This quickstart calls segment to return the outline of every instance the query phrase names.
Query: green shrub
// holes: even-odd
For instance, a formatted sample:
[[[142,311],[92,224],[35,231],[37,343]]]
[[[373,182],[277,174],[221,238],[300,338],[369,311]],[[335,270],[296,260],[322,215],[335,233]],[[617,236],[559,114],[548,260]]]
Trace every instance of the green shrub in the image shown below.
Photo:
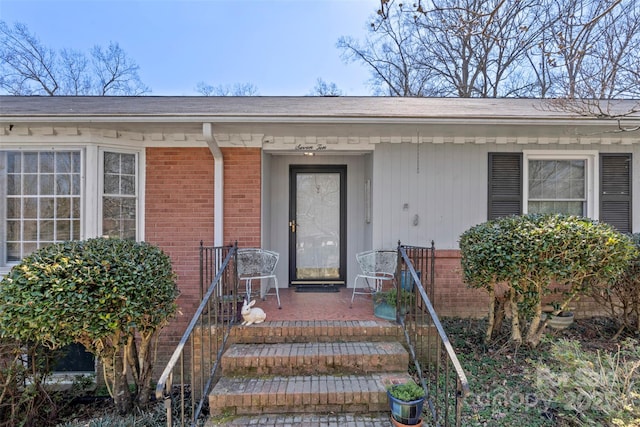
[[[633,333],[640,334],[640,254],[630,262],[622,275],[612,282],[596,285],[592,294],[593,298],[607,309],[611,318],[618,323],[620,328],[618,334],[625,329]],[[640,233],[631,235],[631,238],[640,252]]]
[[[54,350],[76,341],[99,358],[104,367],[105,379],[119,411],[124,414],[130,410],[134,399],[140,404],[147,404],[150,396],[153,357],[157,334],[176,310],[177,288],[169,257],[158,248],[146,243],[118,239],[99,238],[90,240],[59,243],[42,248],[22,260],[0,283],[0,337],[6,337],[25,342],[39,343]],[[128,389],[127,371],[133,380],[135,391],[132,396]]]
[[[530,214],[497,219],[475,226],[463,233],[460,239],[461,259],[464,281],[471,287],[483,289],[490,293],[489,322],[486,339],[492,339],[494,325],[502,320],[496,318],[496,304],[508,304],[512,314],[511,340],[522,343],[521,327],[528,327],[526,342],[533,347],[537,346],[546,324],[542,319],[542,297],[554,291],[558,293],[558,312],[567,308],[570,302],[587,293],[597,284],[611,282],[623,273],[631,259],[637,255],[637,251],[630,238],[606,224],[575,216]],[[495,287],[501,283],[507,288],[504,295],[498,295]]]
[[[640,348],[636,340],[626,340],[612,353],[584,351],[578,341],[561,340],[551,345],[552,363],[535,363],[534,382],[538,393],[537,397],[550,407],[560,412],[563,419],[569,420],[577,426],[640,426]]]

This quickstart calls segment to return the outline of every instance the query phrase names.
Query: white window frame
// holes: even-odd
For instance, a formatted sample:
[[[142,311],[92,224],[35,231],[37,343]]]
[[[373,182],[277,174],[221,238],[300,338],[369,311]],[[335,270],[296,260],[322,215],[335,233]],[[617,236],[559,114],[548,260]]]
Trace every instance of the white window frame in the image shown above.
[[[136,173],[135,184],[136,192],[135,196],[136,204],[136,241],[140,241],[143,239],[142,226],[143,222],[141,219],[143,197],[140,195],[144,193],[142,185],[143,183],[141,176],[143,172],[141,166],[143,158],[143,150],[129,150],[116,147],[100,146],[98,150],[98,179],[97,204],[98,208],[97,215],[97,235],[101,236],[104,234],[103,229],[103,208],[104,186],[104,153],[131,154],[135,156],[135,169]]]
[[[84,238],[86,231],[85,225],[86,211],[87,206],[85,196],[86,198],[86,147],[77,145],[64,145],[53,147],[49,145],[36,145],[25,148],[22,146],[3,145],[0,151],[4,152],[8,152],[12,151],[24,153],[59,152],[80,152],[80,220],[80,239]],[[0,265],[0,276],[7,273],[13,265],[19,264],[19,262],[8,262],[4,265]],[[0,229],[4,240],[6,229],[6,212],[2,212],[0,219],[1,222]],[[0,250],[0,254],[4,263],[6,255],[4,245],[5,243],[3,239],[3,246]],[[6,201],[6,195],[3,188],[0,195]]]
[[[20,144],[3,144],[0,151],[43,152],[66,151],[79,151],[81,164],[81,187],[80,196],[81,200],[80,215],[80,239],[84,239],[101,236],[102,222],[102,207],[103,169],[102,156],[105,151],[132,154],[136,154],[136,170],[137,208],[136,241],[144,241],[144,228],[145,166],[145,148],[133,149],[115,145],[108,145],[89,142],[85,144],[61,144],[54,147],[50,144],[31,144],[27,147]],[[12,262],[0,267],[0,276],[6,274],[16,263]],[[0,217],[3,222],[0,227],[4,237],[4,216]]]
[[[599,160],[599,152],[594,150],[574,151],[530,150],[523,150],[523,199],[522,213],[528,214],[529,192],[529,160],[585,160],[585,166],[586,203],[585,216],[595,220],[599,219],[599,184],[598,180]]]

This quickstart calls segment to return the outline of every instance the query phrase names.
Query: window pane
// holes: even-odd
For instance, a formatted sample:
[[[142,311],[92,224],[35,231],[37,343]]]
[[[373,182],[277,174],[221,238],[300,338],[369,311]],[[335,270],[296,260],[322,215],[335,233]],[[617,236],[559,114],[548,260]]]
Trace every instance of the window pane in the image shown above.
[[[23,218],[38,218],[37,213],[38,215],[37,208],[37,199],[35,198],[25,198],[24,201]]]
[[[71,215],[70,217],[74,219],[80,218],[80,198],[78,197],[73,197],[75,198],[71,198],[71,204],[72,208]]]
[[[71,240],[71,221],[65,220],[57,220],[56,223],[56,237],[58,241],[63,240]]]
[[[121,186],[121,193],[119,194],[130,195],[135,195],[135,177],[133,176],[124,176],[122,177]]]
[[[23,223],[23,236],[22,240],[27,241],[36,241],[38,237],[38,221],[34,220],[25,220]]]
[[[70,216],[70,199],[66,198],[60,198],[56,199],[56,217],[59,218],[69,218]]]
[[[56,178],[56,194],[59,195],[69,195],[71,194],[70,181],[70,176],[68,175],[57,175]]]
[[[54,174],[47,174],[45,175],[40,175],[39,179],[40,181],[39,194],[44,195],[54,195]]]
[[[72,228],[72,234],[71,239],[74,240],[79,240],[80,238],[80,229],[81,231],[80,225],[80,221],[78,220],[73,220],[72,222],[71,220]]]
[[[41,221],[40,224],[39,240],[42,241],[53,241],[54,239],[54,222],[50,220],[45,220],[47,221]]]
[[[30,195],[34,195],[38,194],[37,175],[35,174],[31,174],[29,175],[23,175],[23,182],[24,186],[22,192],[22,194]],[[20,193],[15,193],[18,194]]]
[[[20,218],[22,210],[21,209],[21,199],[17,198],[8,198],[7,201],[7,218],[9,219],[13,219]]]
[[[23,162],[23,166],[22,173],[38,173],[38,153],[24,153]]]
[[[119,189],[119,175],[105,174],[104,179],[104,194],[120,194]]]
[[[8,175],[7,178],[7,194],[10,195],[17,195],[21,194],[21,176],[19,175]]]
[[[120,158],[119,154],[115,153],[104,153],[104,174],[120,174]]]
[[[20,240],[20,222],[18,221],[7,221],[7,240],[10,241],[16,241]]]
[[[131,175],[135,175],[135,155],[133,154],[122,154],[121,157],[121,173],[124,174]]]
[[[56,154],[56,173],[60,174],[63,173],[70,173],[72,168],[71,157],[71,153],[65,153],[61,152]]]
[[[80,176],[79,174],[75,174],[71,176],[72,182],[71,194],[74,195],[80,195]]]
[[[21,171],[22,160],[21,155],[20,153],[13,152],[9,152],[7,158],[7,172],[10,173],[20,173]]]
[[[21,247],[19,243],[11,242],[12,243],[7,243],[7,261],[12,262],[16,262],[21,260]]]
[[[55,199],[51,198],[40,198],[40,205],[39,210],[40,214],[40,218],[55,218]]]
[[[54,153],[41,153],[40,156],[40,168],[39,172],[42,173],[52,173],[55,171],[54,158]]]
[[[81,172],[81,160],[80,153],[78,152],[73,152],[71,153],[72,159],[72,172],[75,174],[80,174]]]

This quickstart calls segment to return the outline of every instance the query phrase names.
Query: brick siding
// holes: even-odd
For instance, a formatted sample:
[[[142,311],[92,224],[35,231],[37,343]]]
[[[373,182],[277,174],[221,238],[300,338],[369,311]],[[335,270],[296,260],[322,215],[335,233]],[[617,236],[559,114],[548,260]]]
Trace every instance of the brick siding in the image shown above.
[[[178,301],[179,315],[163,330],[156,366],[163,366],[179,340],[199,301],[199,246],[201,239],[205,245],[212,245],[214,238],[214,160],[209,148],[148,148],[146,152],[145,241],[160,246],[170,257],[177,275],[180,294]],[[260,149],[229,148],[223,149],[225,190],[224,199],[224,243],[230,244],[237,240],[239,246],[260,246],[260,230],[261,156]]]

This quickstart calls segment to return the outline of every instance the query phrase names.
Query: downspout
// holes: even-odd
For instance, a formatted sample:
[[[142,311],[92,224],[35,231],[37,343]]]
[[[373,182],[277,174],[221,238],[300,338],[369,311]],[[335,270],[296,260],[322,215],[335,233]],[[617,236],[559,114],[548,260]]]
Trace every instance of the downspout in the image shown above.
[[[203,136],[214,158],[214,247],[223,246],[224,242],[223,230],[224,218],[224,158],[216,140],[213,134],[213,127],[212,123],[203,123]]]

